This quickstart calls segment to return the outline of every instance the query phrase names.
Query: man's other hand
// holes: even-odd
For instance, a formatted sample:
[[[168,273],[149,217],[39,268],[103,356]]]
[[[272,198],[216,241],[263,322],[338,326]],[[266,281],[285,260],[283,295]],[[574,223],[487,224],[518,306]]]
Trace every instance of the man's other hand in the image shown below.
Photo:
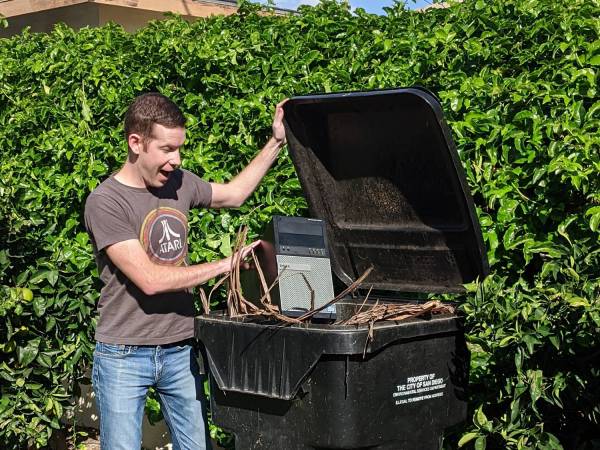
[[[240,268],[247,270],[254,268],[254,264],[249,261],[245,261],[251,254],[252,251],[261,244],[261,240],[257,240],[248,245],[244,246],[238,253],[241,257]],[[234,254],[232,257],[234,261],[237,259]]]
[[[288,100],[287,98],[276,105],[272,127],[273,137],[280,145],[284,145],[286,142],[286,138],[285,129],[283,123],[283,119],[284,115],[283,106]]]

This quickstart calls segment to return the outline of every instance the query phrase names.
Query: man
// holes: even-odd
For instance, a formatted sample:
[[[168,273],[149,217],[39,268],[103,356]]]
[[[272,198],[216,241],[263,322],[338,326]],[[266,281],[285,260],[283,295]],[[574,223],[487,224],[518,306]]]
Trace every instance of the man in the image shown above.
[[[139,449],[141,444],[141,427],[146,395],[149,387],[154,386],[159,395],[163,413],[170,430],[174,449],[203,449],[210,446],[207,440],[203,386],[193,349],[194,323],[194,303],[190,289],[230,270],[231,258],[195,265],[187,265],[187,217],[189,209],[195,207],[239,207],[254,190],[276,158],[285,141],[282,103],[277,105],[272,126],[273,135],[266,145],[242,172],[227,184],[207,183],[188,171],[179,168],[181,163],[180,150],[185,140],[185,119],[179,108],[169,98],[157,93],[150,93],[136,97],[125,115],[125,133],[128,145],[128,157],[122,168],[98,186],[87,199],[85,209],[85,224],[92,241],[101,280],[104,284],[99,301],[92,380],[100,417],[100,441],[103,449]],[[259,243],[255,242],[240,249],[242,259]]]

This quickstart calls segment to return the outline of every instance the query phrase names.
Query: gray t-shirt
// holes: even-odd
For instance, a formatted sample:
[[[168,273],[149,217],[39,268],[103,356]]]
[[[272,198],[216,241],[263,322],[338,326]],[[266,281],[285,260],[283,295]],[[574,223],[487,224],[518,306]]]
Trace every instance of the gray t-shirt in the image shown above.
[[[212,193],[211,185],[188,171],[180,169],[172,173],[166,185],[156,189],[137,188],[124,185],[111,176],[99,185],[88,197],[85,206],[85,224],[93,245],[101,281],[104,283],[97,308],[99,316],[95,337],[98,341],[114,344],[141,345],[161,345],[180,341],[194,336],[194,304],[191,290],[147,296],[111,262],[106,253],[106,247],[125,240],[138,239],[153,262],[164,265],[187,265],[188,212],[190,208],[210,205]]]

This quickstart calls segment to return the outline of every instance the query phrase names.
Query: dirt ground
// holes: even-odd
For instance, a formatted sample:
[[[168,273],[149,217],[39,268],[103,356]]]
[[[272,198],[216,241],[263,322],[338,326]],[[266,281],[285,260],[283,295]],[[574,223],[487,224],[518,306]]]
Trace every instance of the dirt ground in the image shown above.
[[[87,440],[79,444],[79,448],[82,450],[100,450],[100,445],[99,440],[92,438],[88,438]]]
[[[87,428],[79,427],[75,435],[74,436],[70,430],[63,430],[54,433],[53,437],[48,450],[101,450],[98,430],[91,428]],[[169,445],[161,450],[170,450],[170,445]],[[160,450],[158,449],[147,449],[142,446],[142,450]],[[216,449],[219,447],[213,447]]]
[[[49,450],[100,450],[100,445],[98,433],[98,429],[78,427],[76,432],[69,429],[56,431],[53,435],[49,446]]]

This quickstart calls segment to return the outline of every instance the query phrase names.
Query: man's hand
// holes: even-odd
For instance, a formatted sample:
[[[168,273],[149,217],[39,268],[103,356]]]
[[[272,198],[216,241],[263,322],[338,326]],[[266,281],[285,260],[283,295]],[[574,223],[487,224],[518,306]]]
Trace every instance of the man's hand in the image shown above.
[[[229,263],[231,267],[232,260],[235,261],[239,255],[241,261],[240,266],[243,269],[247,270],[253,267],[252,263],[245,261],[246,258],[251,255],[252,251],[261,244],[261,240],[257,240],[248,245],[243,247],[235,254],[228,258]]]
[[[286,142],[286,138],[285,129],[283,123],[283,119],[284,115],[283,106],[289,99],[286,99],[276,105],[273,121],[272,127],[273,137],[279,144],[283,146]]]

